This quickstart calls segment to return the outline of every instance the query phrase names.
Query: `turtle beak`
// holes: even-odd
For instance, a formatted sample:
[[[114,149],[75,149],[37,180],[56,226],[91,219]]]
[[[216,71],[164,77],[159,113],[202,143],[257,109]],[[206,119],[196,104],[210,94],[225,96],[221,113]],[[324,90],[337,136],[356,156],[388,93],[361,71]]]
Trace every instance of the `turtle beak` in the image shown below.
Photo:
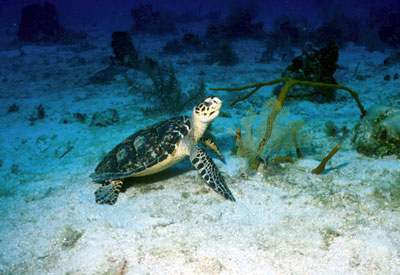
[[[222,106],[223,101],[222,100],[218,106],[217,105],[217,110],[220,110]]]

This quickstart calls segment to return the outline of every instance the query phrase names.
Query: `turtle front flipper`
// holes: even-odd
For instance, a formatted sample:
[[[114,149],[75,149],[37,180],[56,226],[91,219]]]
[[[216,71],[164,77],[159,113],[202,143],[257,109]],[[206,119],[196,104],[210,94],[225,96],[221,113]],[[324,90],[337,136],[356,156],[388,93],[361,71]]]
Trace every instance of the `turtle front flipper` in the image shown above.
[[[95,191],[95,199],[96,203],[101,204],[105,204],[114,205],[117,200],[120,190],[122,184],[122,180],[109,180],[111,181],[106,181],[102,187]]]
[[[223,162],[225,162],[224,158],[222,154],[215,143],[211,138],[202,136],[199,140],[200,144],[201,143],[215,152]]]
[[[224,179],[218,170],[218,169],[212,159],[205,150],[198,146],[195,146],[191,153],[190,158],[191,162],[196,169],[200,175],[206,182],[207,185],[227,199],[230,200],[235,201],[235,199],[227,185]]]

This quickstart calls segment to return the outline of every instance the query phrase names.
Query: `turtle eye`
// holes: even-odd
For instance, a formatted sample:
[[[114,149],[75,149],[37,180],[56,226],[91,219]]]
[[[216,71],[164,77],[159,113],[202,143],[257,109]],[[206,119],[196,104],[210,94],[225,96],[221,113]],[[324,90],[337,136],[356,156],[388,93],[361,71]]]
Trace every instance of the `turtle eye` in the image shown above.
[[[208,101],[205,101],[204,104],[207,108],[208,107],[212,105],[212,103]]]

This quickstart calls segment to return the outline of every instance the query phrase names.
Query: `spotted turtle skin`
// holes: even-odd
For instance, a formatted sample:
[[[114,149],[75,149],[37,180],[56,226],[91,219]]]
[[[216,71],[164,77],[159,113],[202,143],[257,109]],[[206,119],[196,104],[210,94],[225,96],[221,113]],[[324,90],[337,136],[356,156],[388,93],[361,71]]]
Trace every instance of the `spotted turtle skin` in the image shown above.
[[[119,179],[132,176],[164,161],[167,161],[168,156],[173,155],[176,151],[181,141],[189,132],[191,127],[190,118],[187,116],[179,116],[162,121],[138,131],[128,137],[108,153],[98,165],[91,177],[95,182],[102,183],[108,180]]]

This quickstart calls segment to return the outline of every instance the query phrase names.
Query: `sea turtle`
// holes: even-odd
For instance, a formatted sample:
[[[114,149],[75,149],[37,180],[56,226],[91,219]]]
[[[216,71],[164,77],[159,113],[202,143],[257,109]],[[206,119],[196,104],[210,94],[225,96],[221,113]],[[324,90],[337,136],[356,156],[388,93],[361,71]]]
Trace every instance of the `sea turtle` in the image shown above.
[[[142,176],[153,174],[161,171],[189,156],[192,164],[205,181],[207,185],[227,199],[235,202],[235,199],[217,168],[212,159],[202,147],[198,146],[198,141],[215,151],[221,156],[220,152],[213,141],[209,138],[203,137],[203,134],[210,122],[216,118],[222,105],[222,101],[218,98],[214,96],[210,96],[194,107],[192,113],[192,117],[184,116],[177,116],[154,124],[136,132],[124,140],[108,153],[97,166],[94,173],[90,175],[95,183],[101,183],[102,185],[95,193],[95,199],[98,204],[114,204],[117,200],[122,183],[124,178]]]

